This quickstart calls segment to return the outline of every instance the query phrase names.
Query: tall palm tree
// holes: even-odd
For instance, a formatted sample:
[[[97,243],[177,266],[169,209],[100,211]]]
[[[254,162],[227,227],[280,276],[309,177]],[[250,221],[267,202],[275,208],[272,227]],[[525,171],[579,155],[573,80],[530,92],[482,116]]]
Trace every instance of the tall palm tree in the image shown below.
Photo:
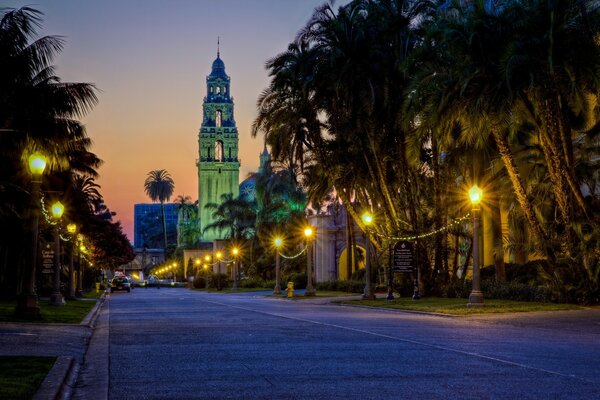
[[[203,233],[209,230],[214,230],[225,231],[225,238],[238,242],[253,237],[255,233],[257,207],[255,202],[251,202],[241,198],[234,198],[231,193],[221,195],[221,203],[208,203],[205,208],[213,210],[213,214],[214,222],[205,226]]]
[[[0,251],[3,261],[0,265],[0,275],[7,271],[18,276],[0,280],[4,282],[31,282],[32,268],[24,268],[23,261],[28,258],[22,252],[28,250],[19,237],[27,235],[26,225],[21,222],[27,215],[31,202],[27,188],[30,180],[23,172],[24,162],[32,151],[42,150],[49,159],[47,175],[68,170],[76,166],[80,170],[87,170],[90,174],[97,165],[92,157],[83,156],[91,146],[83,126],[79,121],[97,102],[95,86],[84,83],[64,83],[55,74],[54,68],[51,64],[55,56],[62,50],[65,41],[55,36],[38,37],[37,30],[41,27],[42,13],[29,7],[18,9],[0,9],[0,16],[0,98],[0,188],[1,199],[0,208],[1,223],[4,232],[11,232],[10,236],[2,235],[0,239]],[[44,185],[51,190],[63,190],[68,180],[63,173],[61,179],[45,180]],[[21,284],[12,284],[7,293],[21,290]],[[54,188],[50,186],[59,184],[60,188]]]
[[[164,203],[170,199],[174,191],[174,182],[169,173],[165,169],[155,170],[149,172],[144,183],[144,188],[146,193],[154,203],[158,201],[161,205],[161,210],[163,226],[164,248],[165,256],[166,258],[167,245],[168,247],[167,238],[166,220]]]

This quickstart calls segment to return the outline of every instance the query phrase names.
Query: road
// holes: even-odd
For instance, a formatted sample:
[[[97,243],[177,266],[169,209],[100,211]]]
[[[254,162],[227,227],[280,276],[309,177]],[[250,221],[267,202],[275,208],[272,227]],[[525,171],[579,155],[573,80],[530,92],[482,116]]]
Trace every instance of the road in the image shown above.
[[[550,399],[600,399],[600,309],[576,312],[534,313],[469,318],[446,317],[266,298],[256,294],[215,294],[179,289],[138,288],[130,293],[114,293],[106,301],[89,352],[97,357],[87,361],[74,398],[92,398],[94,387],[102,388],[102,371],[107,370],[108,399],[238,399],[396,399],[407,398],[430,399]],[[97,359],[108,361],[105,369]]]

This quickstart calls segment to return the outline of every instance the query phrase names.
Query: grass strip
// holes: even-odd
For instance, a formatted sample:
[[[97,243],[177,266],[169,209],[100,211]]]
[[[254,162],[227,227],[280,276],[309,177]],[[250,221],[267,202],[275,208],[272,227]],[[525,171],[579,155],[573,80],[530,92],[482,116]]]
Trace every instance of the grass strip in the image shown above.
[[[296,292],[294,295],[294,297],[288,298],[285,288],[282,288],[282,294],[277,296],[272,296],[277,297],[286,298],[292,300],[301,300],[319,298],[331,298],[340,297],[357,296],[361,293],[355,293],[339,291],[326,291],[316,290],[316,296],[305,296],[304,294]]]
[[[441,298],[431,297],[414,301],[410,298],[398,298],[394,300],[388,301],[384,299],[370,300],[358,300],[340,301],[341,304],[357,305],[381,308],[386,308],[402,310],[417,311],[437,313],[462,316],[467,315],[491,313],[508,313],[521,312],[571,310],[582,309],[580,306],[569,304],[542,303],[536,302],[523,302],[508,300],[485,299],[484,307],[467,308],[468,299],[446,298]]]
[[[97,301],[81,300],[67,300],[65,306],[51,306],[48,301],[41,300],[39,303],[41,319],[27,319],[19,318],[15,315],[15,311],[17,303],[14,301],[0,301],[0,321],[23,322],[61,323],[79,323],[85,318],[95,305]]]
[[[9,399],[20,400],[31,399],[55,363],[57,357],[37,357],[15,356],[0,356],[0,399]]]

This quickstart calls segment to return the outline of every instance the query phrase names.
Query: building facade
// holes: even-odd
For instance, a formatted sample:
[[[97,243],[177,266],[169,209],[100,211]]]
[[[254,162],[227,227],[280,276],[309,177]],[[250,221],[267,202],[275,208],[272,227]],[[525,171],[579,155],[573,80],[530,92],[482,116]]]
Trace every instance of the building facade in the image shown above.
[[[220,58],[220,54],[217,50],[217,56],[212,65],[211,73],[206,79],[206,96],[203,103],[203,119],[199,134],[198,162],[197,160],[198,177],[199,221],[202,240],[206,242],[224,238],[227,232],[210,229],[205,231],[206,227],[213,223],[212,210],[205,208],[208,203],[220,204],[222,195],[231,194],[235,199],[239,194],[239,173],[240,163],[238,157],[238,133],[234,117],[234,105],[230,90],[230,78],[225,72],[224,62]]]
[[[134,204],[134,248],[140,250],[144,248],[151,249],[164,249],[164,244],[161,205],[157,203],[152,203],[148,204]],[[176,209],[176,205],[171,203],[164,203],[168,244],[176,244],[177,238],[177,223],[178,213]]]

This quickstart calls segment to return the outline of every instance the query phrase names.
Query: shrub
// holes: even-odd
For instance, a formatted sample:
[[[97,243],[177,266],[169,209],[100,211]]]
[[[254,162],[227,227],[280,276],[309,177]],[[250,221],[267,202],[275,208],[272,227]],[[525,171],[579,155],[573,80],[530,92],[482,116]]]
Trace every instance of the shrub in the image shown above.
[[[238,282],[238,286],[241,288],[261,288],[265,287],[265,282],[263,279],[259,278],[246,278],[248,279],[243,279],[239,281]]]
[[[346,280],[331,280],[317,283],[316,288],[318,290],[341,291],[351,293],[362,293],[364,289],[365,283],[360,281]]]
[[[209,276],[209,287],[212,288],[216,288],[217,290],[221,290],[229,286],[229,278],[227,274],[223,273],[215,273]]]
[[[202,289],[206,288],[206,278],[204,274],[202,275],[197,275],[194,279],[193,283],[193,287],[197,289]]]
[[[282,285],[287,286],[287,282],[291,282],[290,281],[294,283],[294,288],[297,289],[305,289],[307,284],[307,277],[305,273],[291,273],[293,274],[289,275]]]

